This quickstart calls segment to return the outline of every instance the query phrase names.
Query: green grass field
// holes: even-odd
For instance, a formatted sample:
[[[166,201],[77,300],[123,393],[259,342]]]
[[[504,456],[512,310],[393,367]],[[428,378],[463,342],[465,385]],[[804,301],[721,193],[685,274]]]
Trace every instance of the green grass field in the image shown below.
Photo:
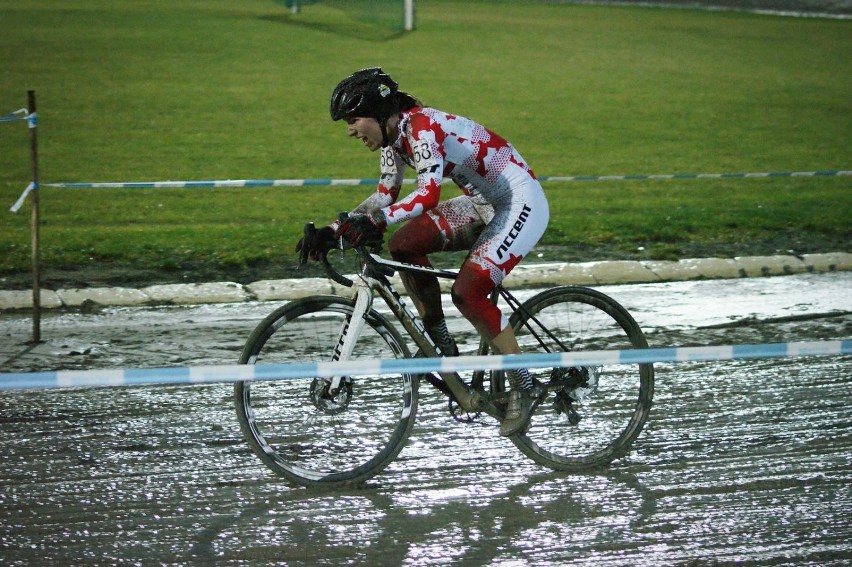
[[[831,170],[852,168],[852,22],[692,10],[430,0],[418,4],[418,30],[401,36],[313,5],[296,17],[273,0],[143,0],[116,3],[103,0],[0,0],[0,115],[25,106],[28,88],[38,96],[41,183],[173,180],[376,177],[379,158],[345,136],[345,127],[328,119],[327,97],[338,80],[360,67],[380,65],[426,103],[477,119],[511,140],[540,176]],[[42,260],[48,281],[73,272],[94,283],[101,274],[159,280],[204,277],[276,277],[293,267],[292,248],[306,220],[326,221],[360,201],[370,187],[247,189],[42,189]],[[584,182],[546,184],[554,214],[541,246],[544,260],[591,260],[610,257],[674,258],[706,253],[730,255],[851,250],[852,177],[789,179]],[[0,203],[9,208],[31,178],[26,124],[0,122]],[[17,214],[0,212],[0,287],[17,287],[30,264],[28,207]]]

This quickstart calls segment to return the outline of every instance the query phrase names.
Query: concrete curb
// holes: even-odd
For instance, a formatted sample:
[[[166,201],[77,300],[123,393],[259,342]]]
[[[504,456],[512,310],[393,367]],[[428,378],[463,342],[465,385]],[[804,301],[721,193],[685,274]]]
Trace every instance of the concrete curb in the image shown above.
[[[578,263],[553,263],[518,265],[507,282],[507,287],[515,288],[563,285],[599,285],[774,276],[802,273],[820,273],[852,270],[852,254],[843,252],[818,254],[739,257],[731,259],[710,258],[673,261],[609,261]],[[136,289],[118,287],[41,290],[41,306],[46,309],[100,306],[129,306],[220,303],[254,301],[285,301],[318,294],[344,294],[346,288],[326,278],[301,278],[303,279],[264,280],[243,285],[235,282],[159,285]],[[25,310],[32,307],[32,291],[0,291],[0,311]],[[397,275],[392,280],[401,292],[402,287]],[[451,282],[441,282],[446,292]]]

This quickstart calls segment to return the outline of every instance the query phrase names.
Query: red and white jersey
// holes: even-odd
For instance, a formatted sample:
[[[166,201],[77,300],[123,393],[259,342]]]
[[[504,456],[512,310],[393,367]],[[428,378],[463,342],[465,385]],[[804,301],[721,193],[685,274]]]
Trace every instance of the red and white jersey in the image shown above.
[[[511,144],[500,136],[472,120],[431,108],[416,107],[402,113],[398,126],[398,137],[392,145],[381,149],[381,178],[376,192],[356,208],[357,212],[381,209],[390,225],[415,217],[435,207],[439,202],[443,178],[448,177],[476,202],[498,206],[510,202],[513,188],[536,177]],[[417,172],[417,189],[398,200],[407,164]]]

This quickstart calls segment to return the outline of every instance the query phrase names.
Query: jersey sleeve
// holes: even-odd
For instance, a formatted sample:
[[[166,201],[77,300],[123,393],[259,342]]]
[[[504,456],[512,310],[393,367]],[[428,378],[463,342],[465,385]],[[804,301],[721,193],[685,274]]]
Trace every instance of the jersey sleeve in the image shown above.
[[[408,131],[403,140],[403,149],[409,156],[417,176],[417,189],[399,201],[383,209],[389,225],[396,224],[417,216],[435,207],[439,203],[444,171],[444,152],[442,148],[443,131],[425,115],[417,114],[411,118]]]
[[[376,191],[371,194],[352,210],[351,213],[366,214],[384,208],[395,203],[401,190],[405,169],[405,161],[390,147],[386,147],[381,150],[380,163],[380,177]],[[336,222],[331,225],[336,229],[340,223]]]

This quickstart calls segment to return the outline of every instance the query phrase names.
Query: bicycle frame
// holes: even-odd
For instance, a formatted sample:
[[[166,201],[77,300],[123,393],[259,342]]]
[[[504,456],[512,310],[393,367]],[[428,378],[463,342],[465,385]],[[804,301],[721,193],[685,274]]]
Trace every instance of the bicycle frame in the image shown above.
[[[372,307],[375,294],[379,295],[415,343],[427,357],[436,357],[440,356],[434,343],[428,335],[418,316],[412,312],[399,293],[394,289],[387,276],[396,271],[412,273],[427,273],[442,278],[455,279],[457,273],[427,267],[412,265],[384,259],[376,255],[359,250],[362,261],[362,269],[357,282],[350,282],[355,289],[354,296],[355,300],[351,317],[342,326],[333,360],[344,360],[351,354],[366,317]],[[463,409],[468,412],[484,412],[493,416],[501,416],[500,410],[480,392],[466,384],[457,372],[438,372],[444,383]],[[339,388],[343,377],[334,377],[329,391],[335,392]],[[329,269],[333,270],[324,260],[323,264]]]
[[[405,373],[375,378],[354,389],[352,376],[318,377],[295,383],[245,381],[235,383],[235,403],[240,427],[256,455],[275,472],[305,486],[329,486],[363,482],[383,470],[399,453],[413,426],[417,405],[419,375]],[[307,225],[300,260],[303,265],[312,255],[336,283],[353,288],[351,299],[321,295],[300,299],[277,308],[254,329],[241,354],[240,363],[315,360],[365,360],[380,357],[411,356],[409,340],[420,350],[414,356],[437,357],[440,351],[426,330],[416,310],[393,287],[388,277],[397,272],[428,274],[447,279],[457,278],[457,273],[384,259],[357,246],[358,275],[348,278],[337,272],[324,252],[340,243],[315,240],[315,227]],[[509,438],[531,460],[555,470],[585,471],[623,457],[641,431],[652,405],[654,372],[652,364],[613,363],[604,373],[603,365],[530,368],[539,393],[532,406],[530,428]],[[559,286],[536,293],[522,303],[501,285],[490,296],[495,305],[501,295],[513,312],[509,318],[525,354],[608,348],[648,348],[644,333],[627,310],[608,295],[580,286]],[[481,413],[503,420],[511,390],[502,370],[483,369],[461,375],[453,371],[426,372],[421,376],[447,397],[450,414],[457,422],[472,423]],[[373,309],[378,295],[394,315],[386,316]],[[492,349],[488,341],[480,340],[478,355],[488,354]],[[292,340],[304,334],[309,340]],[[378,241],[371,251],[378,253]]]
[[[371,310],[374,294],[378,293],[423,354],[429,357],[439,357],[436,346],[427,333],[418,316],[410,310],[387,278],[395,272],[430,274],[439,278],[454,279],[458,276],[456,272],[400,262],[383,258],[370,252],[362,245],[354,248],[362,263],[357,283],[338,273],[331,265],[325,253],[320,254],[318,258],[329,277],[347,287],[355,287],[352,316],[343,322],[332,360],[345,360],[352,354],[355,344],[364,324],[366,314]],[[443,382],[428,380],[437,388],[452,395],[464,411],[470,413],[482,412],[502,420],[503,410],[495,405],[496,397],[485,392],[483,385],[484,371],[477,371],[469,387],[457,372],[437,372]],[[548,351],[547,345],[528,321],[532,321],[563,351],[568,350],[555,335],[534,317],[528,314],[524,325],[543,347]],[[521,303],[501,285],[497,285],[492,294],[492,300],[496,305],[498,296],[503,296],[510,308],[515,312],[523,310]],[[316,231],[312,222],[305,226],[304,241],[311,242]],[[332,393],[337,392],[344,377],[333,377],[330,389]],[[482,339],[477,355],[488,353],[488,345]],[[307,263],[307,247],[303,247],[300,259],[301,264]],[[336,245],[342,250],[344,242],[341,237]],[[341,213],[340,220],[345,221],[348,213]]]

